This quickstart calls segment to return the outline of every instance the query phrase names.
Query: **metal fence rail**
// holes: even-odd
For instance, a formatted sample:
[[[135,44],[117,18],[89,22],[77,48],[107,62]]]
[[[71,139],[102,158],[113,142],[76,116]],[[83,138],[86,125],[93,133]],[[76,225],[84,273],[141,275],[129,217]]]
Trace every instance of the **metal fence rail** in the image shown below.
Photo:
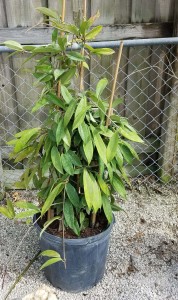
[[[121,64],[117,81],[117,88],[115,97],[123,97],[123,103],[116,108],[119,114],[128,118],[130,123],[136,128],[145,141],[144,145],[136,145],[136,149],[140,156],[140,161],[135,163],[131,166],[126,166],[129,173],[132,177],[151,176],[157,181],[161,179],[166,182],[175,177],[178,171],[176,155],[178,147],[176,139],[178,118],[178,89],[177,76],[178,72],[177,68],[178,62],[176,52],[178,42],[178,38],[162,38],[164,39],[132,40],[124,41],[124,47]],[[24,58],[20,57],[16,57],[6,60],[9,49],[2,46],[0,48],[0,67],[1,71],[0,76],[0,147],[2,158],[2,168],[0,164],[0,174],[3,173],[4,181],[9,188],[12,182],[19,176],[25,166],[21,164],[14,164],[7,158],[10,150],[5,144],[18,130],[27,128],[33,124],[35,126],[41,123],[45,116],[45,111],[40,111],[34,115],[31,113],[31,109],[40,94],[40,90],[34,86],[32,78],[27,70],[22,68],[20,70],[20,65]],[[93,57],[90,62],[90,72],[86,72],[85,77],[85,85],[94,90],[97,80],[103,77],[107,77],[109,84],[104,95],[107,100],[110,94],[115,65],[115,57],[107,57],[103,58]],[[95,42],[91,43],[92,47],[109,47],[116,48],[120,46],[120,41],[115,41],[111,42]],[[80,47],[73,44],[75,49]],[[27,67],[32,67],[30,62]]]

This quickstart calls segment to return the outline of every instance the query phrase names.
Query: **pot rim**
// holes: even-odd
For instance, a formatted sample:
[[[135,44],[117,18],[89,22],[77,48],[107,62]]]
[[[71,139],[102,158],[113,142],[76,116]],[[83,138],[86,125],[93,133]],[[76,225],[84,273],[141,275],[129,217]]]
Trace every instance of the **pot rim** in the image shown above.
[[[44,239],[52,242],[61,243],[61,242],[66,243],[72,245],[82,245],[89,244],[97,242],[101,239],[105,239],[110,233],[115,222],[115,217],[113,213],[113,219],[112,221],[105,230],[100,233],[97,234],[89,237],[83,238],[69,239],[71,238],[64,238],[64,239],[58,236],[53,235],[45,231],[43,233],[40,239]],[[37,217],[36,213],[33,218],[33,223],[35,223],[34,225],[39,233],[43,230],[41,228],[36,221],[36,215]]]

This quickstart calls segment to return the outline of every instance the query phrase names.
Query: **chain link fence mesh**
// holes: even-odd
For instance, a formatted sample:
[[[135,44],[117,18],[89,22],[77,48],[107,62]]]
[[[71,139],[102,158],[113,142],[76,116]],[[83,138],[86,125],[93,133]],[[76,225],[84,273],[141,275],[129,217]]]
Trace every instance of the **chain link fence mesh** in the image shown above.
[[[156,181],[160,181],[160,172],[167,156],[165,148],[165,143],[172,141],[167,128],[171,125],[172,131],[176,131],[177,127],[176,120],[178,112],[177,101],[172,101],[173,95],[177,92],[172,89],[175,76],[175,67],[177,60],[175,53],[175,46],[163,45],[153,46],[125,47],[122,55],[122,59],[117,81],[117,88],[114,96],[123,98],[123,103],[116,107],[117,113],[124,117],[127,117],[132,126],[135,127],[146,143],[143,145],[136,144],[136,151],[139,153],[140,161],[134,162],[132,166],[128,166],[128,171],[131,176],[135,178],[142,177],[148,179],[148,175]],[[24,67],[20,68],[21,63],[24,59],[14,57],[9,60],[5,60],[7,54],[1,54],[0,67],[1,71],[0,78],[0,147],[2,155],[2,166],[4,174],[4,182],[9,181],[11,176],[13,177],[16,171],[24,168],[23,164],[14,164],[7,158],[10,150],[5,143],[12,138],[14,133],[30,127],[39,125],[46,116],[44,111],[39,111],[35,114],[31,114],[32,107],[40,95],[40,89],[35,86],[31,75]],[[94,89],[98,80],[104,77],[108,78],[109,84],[103,96],[108,99],[111,93],[112,83],[116,60],[115,58],[109,56],[104,58],[93,57],[90,63],[90,71],[86,71],[85,78],[85,86]],[[178,168],[176,156],[178,147],[176,140],[174,140],[174,156],[171,166],[169,162],[170,171],[172,175],[172,180],[176,178]],[[28,62],[28,66],[33,67]]]

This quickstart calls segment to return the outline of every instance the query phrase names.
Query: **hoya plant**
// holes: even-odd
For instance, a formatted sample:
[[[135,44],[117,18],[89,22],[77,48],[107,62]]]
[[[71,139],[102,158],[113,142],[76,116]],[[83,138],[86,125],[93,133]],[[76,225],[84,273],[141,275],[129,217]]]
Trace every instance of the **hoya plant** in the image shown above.
[[[73,25],[63,22],[58,14],[52,10],[41,7],[37,9],[48,18],[48,22],[53,27],[51,44],[39,47],[33,46],[23,46],[13,41],[6,41],[5,45],[19,53],[30,53],[28,60],[36,58],[36,63],[33,75],[41,87],[41,94],[31,111],[35,114],[39,109],[44,109],[47,116],[40,127],[27,129],[15,134],[14,139],[7,143],[13,148],[10,158],[16,162],[21,162],[25,159],[27,160],[25,169],[20,181],[15,184],[17,188],[28,188],[29,184],[33,184],[34,188],[38,190],[39,206],[31,203],[18,201],[13,204],[9,199],[6,206],[0,207],[0,212],[10,218],[19,218],[30,217],[36,214],[44,221],[44,229],[54,222],[59,222],[59,232],[63,225],[65,229],[69,228],[76,236],[80,236],[82,231],[89,227],[95,227],[96,221],[103,215],[109,224],[113,219],[113,211],[121,210],[115,201],[115,193],[119,194],[119,198],[126,199],[126,193],[125,185],[130,183],[125,170],[125,163],[132,163],[132,159],[138,157],[130,142],[142,142],[133,127],[129,125],[127,119],[115,114],[111,115],[107,124],[106,120],[108,115],[108,101],[101,96],[108,83],[106,78],[100,79],[96,85],[96,89],[84,88],[82,72],[83,68],[89,69],[89,63],[91,55],[97,55],[99,60],[101,55],[112,55],[115,51],[107,48],[95,49],[87,44],[101,32],[103,26],[92,26],[99,13],[87,20],[82,20],[79,26]],[[72,50],[74,44],[80,45],[81,50]],[[21,213],[14,210],[14,206],[24,209]],[[118,99],[114,99],[114,105],[118,105]]]

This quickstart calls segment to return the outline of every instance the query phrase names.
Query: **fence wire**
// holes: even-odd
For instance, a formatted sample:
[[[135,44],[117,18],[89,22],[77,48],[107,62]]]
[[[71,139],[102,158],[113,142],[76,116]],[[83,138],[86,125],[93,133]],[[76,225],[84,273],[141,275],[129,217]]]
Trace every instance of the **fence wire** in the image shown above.
[[[115,98],[121,97],[124,102],[115,108],[118,114],[127,118],[131,124],[145,141],[144,145],[136,144],[136,151],[139,153],[140,161],[135,161],[132,166],[127,166],[128,173],[135,178],[154,178],[154,181],[159,181],[161,170],[165,164],[167,167],[167,172],[172,174],[172,179],[175,179],[178,173],[178,145],[176,139],[172,140],[172,132],[177,130],[178,100],[177,90],[173,86],[175,78],[175,68],[177,61],[174,45],[157,45],[153,46],[125,47],[122,56],[121,64],[117,80],[117,88],[115,94]],[[0,132],[0,147],[2,158],[2,164],[4,183],[12,181],[18,176],[24,167],[22,163],[14,164],[8,158],[10,148],[6,146],[6,142],[11,139],[16,132],[29,128],[31,126],[38,126],[46,118],[45,111],[39,111],[35,114],[31,114],[32,107],[40,95],[40,89],[35,86],[31,75],[33,67],[29,62],[27,66],[20,68],[23,58],[15,57],[5,61],[7,54],[1,54],[0,61]],[[90,60],[90,71],[86,71],[85,78],[85,84],[87,88],[94,89],[98,80],[104,77],[108,79],[109,84],[103,95],[104,99],[108,99],[111,93],[112,83],[116,61],[115,57],[108,56],[104,58],[95,57]],[[174,152],[172,162],[165,161],[169,158],[169,148],[166,143],[170,143],[170,148],[174,145]],[[25,68],[31,68],[30,72]],[[167,129],[171,127],[171,131]]]

